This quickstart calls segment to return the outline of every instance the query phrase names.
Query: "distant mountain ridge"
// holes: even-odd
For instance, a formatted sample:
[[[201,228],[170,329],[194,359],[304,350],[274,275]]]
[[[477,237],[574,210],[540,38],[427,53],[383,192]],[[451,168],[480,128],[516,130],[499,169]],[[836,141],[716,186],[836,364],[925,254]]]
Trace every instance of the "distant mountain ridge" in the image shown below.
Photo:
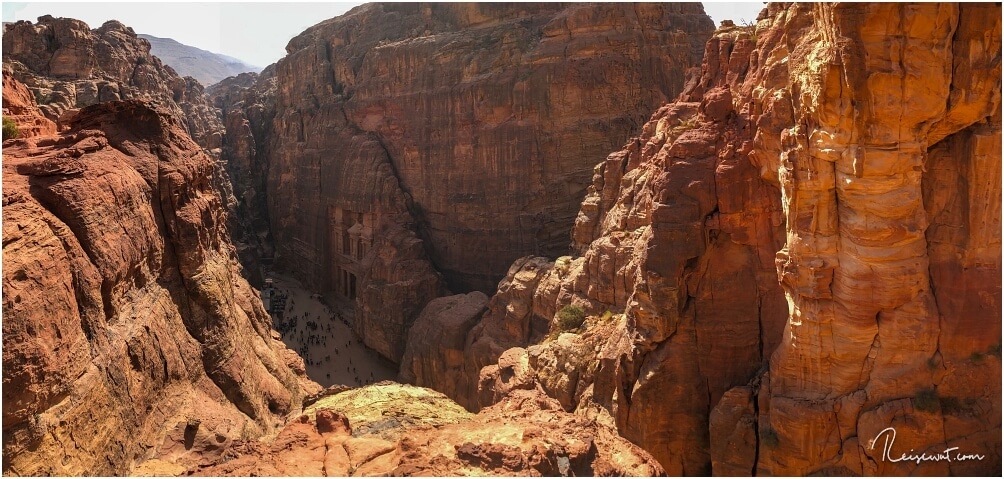
[[[170,38],[163,38],[145,34],[138,34],[139,37],[148,40],[151,45],[151,53],[173,68],[182,76],[191,76],[206,86],[217,83],[225,78],[246,72],[260,72],[261,68],[245,63],[239,59],[186,45]]]

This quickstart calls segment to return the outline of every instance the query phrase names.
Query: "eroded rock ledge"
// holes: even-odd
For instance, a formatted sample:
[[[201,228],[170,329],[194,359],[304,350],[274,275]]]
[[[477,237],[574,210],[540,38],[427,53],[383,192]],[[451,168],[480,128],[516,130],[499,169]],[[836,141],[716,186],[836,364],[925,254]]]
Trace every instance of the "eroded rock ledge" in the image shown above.
[[[199,476],[482,476],[488,475],[545,476],[661,476],[664,472],[649,454],[617,435],[612,429],[561,410],[556,402],[539,391],[523,391],[475,415],[468,412],[441,394],[427,389],[387,382],[345,392],[323,399],[306,410],[304,415],[290,423],[272,441],[243,443],[228,451],[221,463],[192,469],[189,473]]]

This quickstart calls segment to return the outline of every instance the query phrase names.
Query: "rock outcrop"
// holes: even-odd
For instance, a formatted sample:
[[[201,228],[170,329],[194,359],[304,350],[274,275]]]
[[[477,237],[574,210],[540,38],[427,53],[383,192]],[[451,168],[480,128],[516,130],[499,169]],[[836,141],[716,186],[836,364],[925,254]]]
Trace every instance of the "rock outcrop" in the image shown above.
[[[182,129],[219,164],[213,174],[213,183],[229,212],[235,207],[229,179],[220,157],[223,128],[215,110],[208,104],[202,84],[190,77],[183,78],[150,53],[150,43],[136,35],[132,28],[112,19],[92,31],[85,22],[68,18],[57,18],[47,15],[38,18],[37,23],[19,21],[6,26],[3,36],[3,61],[5,69],[10,69],[14,77],[29,88],[45,117],[59,124],[67,125],[80,108],[98,103],[117,100],[140,99],[157,102],[160,108],[168,110],[181,121]]]
[[[453,379],[470,377],[462,371],[465,361],[464,352],[468,333],[480,320],[489,300],[483,293],[475,291],[471,293],[442,297],[429,302],[423,310],[409,331],[407,345],[401,363],[400,381],[409,384],[435,385],[437,390],[452,398],[460,398],[470,387],[465,383],[439,379],[449,378]]]
[[[181,120],[183,127],[198,144],[207,149],[219,148],[222,129],[214,111],[208,105],[203,94],[203,87],[193,80],[180,77],[176,72],[150,53],[150,42],[137,36],[131,28],[116,21],[109,21],[93,31],[83,21],[67,18],[56,18],[47,15],[39,18],[37,23],[21,21],[8,25],[4,32],[3,50],[4,64],[11,68],[15,78],[29,86],[46,117],[58,122],[61,116],[76,109],[105,101],[135,99],[155,100]]]
[[[584,474],[699,475],[994,475],[1001,469],[1001,8],[999,4],[795,4],[770,4],[750,26],[724,25],[704,43],[707,19],[696,5],[367,5],[313,27],[288,43],[289,56],[261,74],[232,77],[211,92],[229,130],[224,136],[205,135],[177,97],[159,107],[132,99],[73,110],[80,99],[158,94],[133,81],[161,68],[140,55],[101,53],[117,41],[144,50],[117,22],[93,31],[62,18],[13,25],[3,43],[23,53],[9,68],[55,104],[40,109],[67,131],[4,143],[4,472],[11,474],[191,473],[209,475],[549,475]],[[187,135],[222,146],[242,202],[231,219],[248,259],[260,254],[313,285],[355,303],[355,328],[370,346],[401,365],[400,379],[447,393],[390,384],[324,392],[303,377],[303,362],[275,340],[254,290],[241,278],[225,230],[225,202],[213,187],[213,163]],[[50,124],[33,122],[34,108],[5,77],[31,135],[42,135]],[[702,44],[705,61],[681,90],[684,70]],[[449,292],[484,289],[504,273],[492,296]],[[599,162],[631,132],[639,135]],[[186,127],[167,111],[189,114]],[[563,255],[569,232],[574,256]]]
[[[56,124],[43,116],[36,103],[34,97],[25,85],[15,80],[7,68],[3,68],[3,117],[10,120],[17,126],[19,138],[25,138],[56,133]]]
[[[514,263],[479,324],[468,333],[462,376],[427,374],[434,382],[418,384],[439,389],[444,382],[465,385],[456,400],[472,410],[490,405],[515,389],[531,388],[535,382],[567,409],[614,424],[622,435],[651,452],[671,475],[711,473],[707,413],[729,388],[747,383],[762,367],[779,342],[787,311],[773,261],[784,240],[780,193],[747,159],[741,137],[750,134],[752,125],[735,121],[729,91],[692,84],[679,102],[660,108],[642,130],[642,135],[598,165],[572,234],[581,256],[550,259],[528,257]],[[709,42],[705,70],[717,75],[719,47],[729,53],[732,43]],[[562,324],[562,317],[577,317],[582,325]]]
[[[512,260],[527,254],[561,254],[567,251],[567,237],[594,164],[636,130],[656,107],[681,92],[685,71],[698,63],[701,46],[714,28],[699,4],[511,4],[369,4],[313,27],[291,40],[275,71],[275,118],[268,152],[266,192],[276,262],[318,288],[348,297],[358,305],[354,324],[367,345],[400,362],[408,328],[429,300],[453,292],[492,291]]]
[[[5,141],[3,152],[3,462],[5,475],[128,475],[137,464],[154,457],[180,464],[212,458],[235,440],[272,433],[288,414],[297,413],[304,395],[320,388],[304,377],[303,361],[273,336],[269,318],[255,292],[241,276],[224,224],[226,213],[211,180],[214,162],[190,139],[182,123],[167,110],[139,100],[105,102],[80,109],[60,134]]]
[[[272,441],[243,443],[228,451],[218,464],[195,468],[189,472],[198,476],[475,476],[498,475],[539,476],[663,476],[663,471],[647,453],[617,435],[611,429],[560,410],[555,402],[538,391],[525,391],[475,415],[469,413],[442,395],[426,389],[389,383],[382,383],[342,393],[318,402],[284,429]]]
[[[476,411],[523,389],[540,388],[569,411],[615,425],[620,434],[654,454],[669,474],[992,474],[1000,471],[1001,196],[1000,181],[1000,5],[774,4],[764,11],[754,27],[723,26],[707,44],[703,68],[677,100],[657,111],[639,136],[599,165],[572,232],[577,258],[524,258],[513,264],[481,320],[467,335],[463,366],[436,371],[402,371],[402,377],[426,378],[420,385],[454,391],[459,403]],[[932,454],[954,447],[957,453],[983,455],[982,461],[890,461],[912,451]],[[896,426],[900,434],[890,457],[882,457],[882,429]],[[401,368],[441,364],[423,349]],[[432,315],[424,322],[448,324]]]

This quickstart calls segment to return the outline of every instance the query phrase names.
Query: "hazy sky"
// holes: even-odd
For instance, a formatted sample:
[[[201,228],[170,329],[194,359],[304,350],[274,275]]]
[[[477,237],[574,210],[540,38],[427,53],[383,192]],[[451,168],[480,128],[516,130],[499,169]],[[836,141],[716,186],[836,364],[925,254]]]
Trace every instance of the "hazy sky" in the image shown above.
[[[364,2],[215,2],[11,2],[3,1],[2,21],[35,20],[46,13],[58,17],[70,17],[84,21],[93,29],[111,19],[119,20],[139,33],[175,39],[181,43],[238,58],[250,64],[263,67],[275,62],[285,54],[285,47],[289,40],[307,28],[322,21],[339,15]],[[706,11],[717,23],[728,17],[739,23],[742,18],[752,22],[764,5],[760,2],[704,2]]]

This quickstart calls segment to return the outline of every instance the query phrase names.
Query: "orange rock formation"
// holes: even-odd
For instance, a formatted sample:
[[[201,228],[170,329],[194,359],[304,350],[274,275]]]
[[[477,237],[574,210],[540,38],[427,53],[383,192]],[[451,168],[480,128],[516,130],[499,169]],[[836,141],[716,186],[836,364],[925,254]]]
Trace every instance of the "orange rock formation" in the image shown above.
[[[703,69],[677,101],[658,110],[639,136],[599,165],[572,232],[578,258],[525,258],[515,263],[463,344],[464,364],[444,367],[435,352],[415,348],[401,374],[421,385],[456,391],[457,401],[473,409],[490,405],[517,389],[540,387],[569,410],[615,424],[621,434],[652,453],[670,474],[986,474],[1000,470],[1001,239],[1000,234],[1000,6],[993,4],[774,4],[751,27],[724,26],[707,45]],[[885,427],[896,427],[900,435],[893,452],[937,452],[954,446],[983,460],[892,463],[872,441]],[[580,308],[584,326],[562,326]],[[436,330],[436,315],[423,315],[424,330]]]
[[[56,126],[54,122],[44,117],[39,109],[31,92],[21,83],[15,80],[7,68],[3,68],[3,118],[9,118],[17,125],[20,138],[28,138],[36,136],[56,133]]]
[[[620,437],[611,429],[561,410],[554,400],[537,391],[523,391],[473,416],[442,395],[425,389],[388,383],[382,383],[323,399],[287,426],[272,441],[244,443],[227,452],[220,463],[193,469],[194,475],[284,476],[475,476],[498,475],[533,476],[658,476],[664,472],[649,454]]]
[[[225,211],[210,179],[215,165],[188,136],[177,119],[164,110],[137,100],[103,103],[82,109],[60,134],[5,141],[3,152],[3,357],[4,473],[22,475],[128,474],[135,465],[154,456],[184,463],[217,453],[236,439],[258,436],[281,426],[285,415],[299,410],[303,394],[320,388],[302,376],[303,361],[273,336],[269,320],[256,293],[241,276],[224,227]]]
[[[110,101],[71,112],[94,101],[164,93],[112,81],[122,65],[153,65],[138,69],[156,83],[157,62],[106,50],[114,39],[145,55],[132,32],[113,22],[93,32],[68,19],[16,23],[5,35],[4,54],[19,50],[12,72],[29,80],[27,91],[4,72],[5,105],[30,137],[4,143],[3,242],[4,474],[438,474],[998,475],[1001,467],[1001,6],[999,4],[771,4],[752,26],[724,25],[704,44],[706,20],[697,7],[675,5],[368,5],[307,30],[288,44],[289,56],[260,74],[234,78],[213,89],[228,132],[222,138],[193,127],[182,102]],[[387,384],[310,396],[318,387],[302,377],[303,362],[275,339],[259,299],[241,276],[226,229],[219,168],[189,137],[217,139],[229,161],[242,205],[235,210],[246,257],[269,253],[318,287],[356,301],[356,329],[378,352],[401,363],[400,379],[444,392]],[[598,160],[679,89],[694,46],[705,45],[704,59],[675,101],[661,106],[622,149]],[[509,265],[492,296],[447,293],[484,287]],[[29,42],[38,37],[82,40],[79,48]],[[901,454],[952,454],[953,460],[899,460]],[[569,228],[575,257],[560,255]],[[55,102],[37,110],[28,91]],[[37,111],[60,121],[54,136]]]

